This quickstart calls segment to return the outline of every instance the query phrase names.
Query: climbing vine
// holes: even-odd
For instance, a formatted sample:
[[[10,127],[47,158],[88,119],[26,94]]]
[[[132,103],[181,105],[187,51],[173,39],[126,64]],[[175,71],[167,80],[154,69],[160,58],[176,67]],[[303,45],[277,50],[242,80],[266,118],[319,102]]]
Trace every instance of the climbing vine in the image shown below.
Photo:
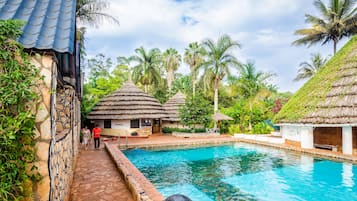
[[[35,166],[31,165],[35,158],[34,136],[35,120],[35,108],[39,98],[36,92],[37,87],[40,77],[37,68],[29,62],[29,57],[21,45],[17,40],[21,34],[22,22],[15,20],[0,20],[0,200],[20,200],[30,195],[32,191],[31,188],[31,181],[39,177]]]

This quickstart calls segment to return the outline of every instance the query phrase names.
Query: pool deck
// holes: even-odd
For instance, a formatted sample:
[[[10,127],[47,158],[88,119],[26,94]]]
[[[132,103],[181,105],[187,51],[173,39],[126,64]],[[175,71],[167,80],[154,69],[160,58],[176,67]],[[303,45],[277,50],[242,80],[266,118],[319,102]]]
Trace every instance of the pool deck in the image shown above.
[[[125,201],[140,200],[140,194],[152,198],[146,200],[158,200],[162,201],[163,198],[157,191],[150,182],[145,179],[140,171],[133,167],[129,160],[118,150],[119,140],[102,139],[106,144],[106,149],[103,145],[100,150],[81,150],[74,173],[74,177],[71,192],[71,196],[70,200],[76,201],[85,200],[103,200],[101,201],[121,200]],[[261,136],[264,138],[254,139],[240,138],[224,135],[218,137],[202,138],[184,138],[165,135],[153,135],[148,138],[129,138],[127,145],[125,138],[120,138],[120,148],[140,148],[173,147],[177,148],[191,146],[202,146],[234,142],[242,142],[262,145],[309,154],[323,158],[351,162],[357,165],[357,155],[343,155],[342,153],[319,149],[302,149],[299,147],[282,143],[274,143],[277,141],[261,140],[264,139],[270,139],[269,136]]]

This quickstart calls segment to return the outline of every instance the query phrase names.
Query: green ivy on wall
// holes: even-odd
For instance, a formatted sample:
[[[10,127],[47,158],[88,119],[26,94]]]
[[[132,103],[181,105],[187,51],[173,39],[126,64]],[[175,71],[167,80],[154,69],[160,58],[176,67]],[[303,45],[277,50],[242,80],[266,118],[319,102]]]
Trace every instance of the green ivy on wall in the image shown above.
[[[16,39],[21,35],[22,22],[15,20],[0,20],[0,200],[21,200],[31,195],[31,181],[39,178],[37,171],[35,166],[31,165],[35,158],[34,134],[35,122],[35,113],[34,109],[39,100],[39,96],[36,92],[36,84],[40,79],[37,68],[29,62],[29,58],[28,54],[24,52],[23,48]]]

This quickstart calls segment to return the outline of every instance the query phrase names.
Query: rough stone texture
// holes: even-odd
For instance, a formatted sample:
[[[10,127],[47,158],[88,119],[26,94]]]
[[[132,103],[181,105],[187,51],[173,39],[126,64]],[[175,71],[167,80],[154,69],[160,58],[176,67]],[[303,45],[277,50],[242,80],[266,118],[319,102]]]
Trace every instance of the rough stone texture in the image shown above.
[[[49,200],[48,193],[50,190],[50,180],[48,176],[44,177],[41,181],[37,183],[37,196],[36,201],[45,201]]]
[[[33,184],[33,199],[43,201],[51,200],[56,201],[63,201],[68,200],[69,194],[69,189],[73,175],[73,171],[78,151],[80,124],[80,103],[78,99],[75,95],[74,89],[69,86],[57,86],[57,68],[51,55],[33,55],[31,61],[39,70],[40,74],[44,76],[44,81],[40,82],[38,86],[41,93],[40,96],[41,100],[36,109],[36,126],[35,133],[37,156],[35,164],[38,168],[39,173],[44,177],[38,182]],[[61,109],[56,113],[56,104]],[[64,115],[58,115],[61,111]],[[60,136],[55,134],[65,134]]]
[[[74,96],[75,93],[73,88],[68,86],[63,89],[58,89],[56,95],[56,112],[57,116],[56,125],[60,125],[62,126],[57,126],[57,128],[63,128],[63,130],[56,130],[58,131],[56,132],[61,132],[64,130],[72,128],[71,127],[71,120],[72,122],[75,115],[73,113],[75,109],[74,105],[78,105],[75,103]]]
[[[44,161],[48,160],[49,147],[49,143],[43,142],[39,142],[35,145],[37,146],[37,157],[40,159],[38,160]]]
[[[39,104],[36,116],[36,118],[35,122],[37,123],[42,122],[47,118],[49,117],[49,113],[47,109],[45,104],[43,102]]]
[[[44,81],[46,85],[47,88],[50,88],[51,84],[51,73],[50,69],[43,68],[40,72],[40,75],[43,76],[44,76]]]
[[[46,120],[41,124],[40,128],[41,138],[44,140],[50,140],[51,138],[51,120],[50,118],[46,118]]]

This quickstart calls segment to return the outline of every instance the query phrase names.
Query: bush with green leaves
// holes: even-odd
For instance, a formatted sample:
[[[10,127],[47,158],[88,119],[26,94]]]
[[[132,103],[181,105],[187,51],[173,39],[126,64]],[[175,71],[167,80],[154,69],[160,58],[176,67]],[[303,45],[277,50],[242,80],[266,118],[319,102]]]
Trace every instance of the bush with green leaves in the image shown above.
[[[269,134],[273,131],[274,131],[273,127],[272,127],[266,123],[265,122],[261,122],[255,125],[254,126],[252,132],[254,134]]]
[[[13,20],[0,20],[0,200],[20,200],[31,195],[32,190],[29,184],[32,178],[34,180],[39,178],[36,167],[31,164],[35,159],[34,131],[35,125],[35,115],[32,109],[35,107],[39,100],[39,96],[36,92],[38,82],[40,78],[37,68],[29,62],[29,58],[28,54],[24,52],[23,48],[17,41],[21,33],[22,22]]]
[[[179,109],[179,115],[181,123],[186,126],[190,127],[194,127],[197,125],[201,125],[206,126],[210,123],[211,119],[210,115],[212,114],[212,107],[210,103],[204,98],[201,96],[197,94],[196,96],[186,99],[186,101],[184,105],[180,108]]]
[[[241,133],[241,130],[240,125],[236,124],[233,124],[229,126],[228,129],[228,133],[231,135],[239,133]]]
[[[163,133],[181,132],[186,133],[202,133],[206,132],[206,129],[204,128],[191,128],[193,129],[187,128],[179,128],[163,127],[162,130]]]

